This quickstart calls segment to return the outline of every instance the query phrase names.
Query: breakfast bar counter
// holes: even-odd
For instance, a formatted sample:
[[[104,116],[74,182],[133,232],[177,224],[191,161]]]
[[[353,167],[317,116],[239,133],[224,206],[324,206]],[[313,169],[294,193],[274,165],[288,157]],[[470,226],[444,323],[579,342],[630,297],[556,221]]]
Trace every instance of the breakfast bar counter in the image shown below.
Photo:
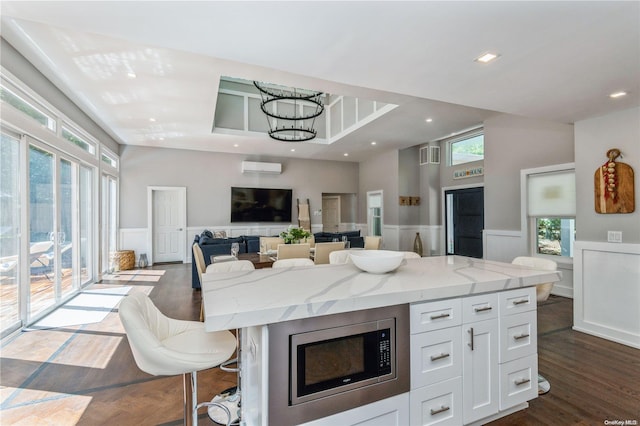
[[[457,256],[405,259],[395,271],[381,274],[365,273],[353,264],[328,265],[203,274],[202,285],[206,331],[237,329],[240,339],[241,424],[248,426],[276,426],[373,425],[444,424],[463,425],[489,421],[528,407],[527,402],[537,396],[537,342],[535,285],[560,280],[560,272],[537,270],[511,264]]]
[[[205,324],[207,331],[214,331],[269,324],[298,319],[422,301],[442,299],[531,286],[542,283],[560,281],[560,272],[536,270],[506,263],[456,256],[439,256],[408,260],[395,271],[383,274],[373,274],[360,271],[354,264],[334,265],[320,265],[304,268],[262,269],[248,272],[214,273],[203,273],[202,295],[204,300]]]

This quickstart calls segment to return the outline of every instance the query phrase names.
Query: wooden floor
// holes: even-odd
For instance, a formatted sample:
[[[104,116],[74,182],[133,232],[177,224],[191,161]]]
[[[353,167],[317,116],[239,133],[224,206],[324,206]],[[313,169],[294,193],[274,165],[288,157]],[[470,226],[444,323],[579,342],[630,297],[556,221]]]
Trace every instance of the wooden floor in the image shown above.
[[[115,309],[99,323],[44,330],[27,331],[2,346],[0,365],[1,404],[0,423],[6,425],[177,425],[182,424],[182,377],[154,377],[141,372],[136,366]],[[553,296],[539,308],[539,371],[551,381],[551,392],[532,401],[529,409],[492,423],[492,425],[604,425],[606,420],[640,420],[640,350],[631,348],[571,330],[572,314],[572,300]],[[158,265],[151,269],[166,271],[160,279],[145,278],[143,274],[126,276],[94,285],[91,289],[132,286],[131,291],[146,291],[162,312],[173,318],[197,320],[200,308],[200,292],[191,290],[191,266],[181,265]],[[235,384],[235,374],[214,369],[199,373],[199,400],[209,400],[218,392]],[[200,425],[213,424],[203,410],[200,414]]]

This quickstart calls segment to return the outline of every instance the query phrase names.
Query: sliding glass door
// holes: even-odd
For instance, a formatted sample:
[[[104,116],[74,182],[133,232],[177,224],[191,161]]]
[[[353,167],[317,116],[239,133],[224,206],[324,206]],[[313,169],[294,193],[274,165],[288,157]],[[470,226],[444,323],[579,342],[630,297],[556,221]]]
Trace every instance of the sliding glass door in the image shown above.
[[[0,322],[2,326],[2,337],[9,332],[19,329],[21,325],[19,283],[21,267],[19,262],[21,237],[20,226],[20,204],[21,190],[20,177],[22,169],[20,165],[20,140],[18,136],[9,134],[2,131],[0,146],[0,291]]]

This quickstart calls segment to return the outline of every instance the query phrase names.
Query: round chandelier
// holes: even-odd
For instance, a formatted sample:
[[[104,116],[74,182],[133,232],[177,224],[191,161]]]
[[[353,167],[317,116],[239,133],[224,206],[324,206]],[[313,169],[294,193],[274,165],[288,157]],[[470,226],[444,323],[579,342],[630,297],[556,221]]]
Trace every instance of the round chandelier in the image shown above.
[[[316,137],[317,131],[314,127],[316,117],[320,116],[325,109],[321,99],[323,92],[312,91],[281,86],[254,81],[254,85],[260,92],[262,100],[261,109],[267,117],[269,128],[268,134],[273,139],[286,142],[302,142],[310,140]]]

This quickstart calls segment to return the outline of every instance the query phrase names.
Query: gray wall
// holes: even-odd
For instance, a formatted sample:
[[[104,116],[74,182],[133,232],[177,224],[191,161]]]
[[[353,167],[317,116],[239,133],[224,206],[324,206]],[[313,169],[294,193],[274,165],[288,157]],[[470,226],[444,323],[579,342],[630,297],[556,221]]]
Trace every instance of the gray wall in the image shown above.
[[[421,188],[419,158],[419,146],[409,148],[400,150],[398,154],[398,170],[399,196],[421,197]],[[420,224],[420,206],[401,206],[396,198],[396,204],[398,211],[399,224],[406,225],[415,225]]]
[[[283,173],[278,175],[240,173],[242,160],[258,161],[241,155],[130,146],[123,146],[121,154],[120,191],[120,227],[125,228],[141,228],[147,226],[147,186],[183,186],[187,188],[187,227],[219,225],[223,226],[230,225],[230,186],[293,189],[294,206],[292,216],[293,222],[297,224],[296,198],[309,199],[312,211],[322,208],[322,193],[349,192],[358,193],[358,163],[261,157],[259,161],[282,163]],[[311,215],[312,224],[321,224],[321,216]]]
[[[640,108],[633,108],[604,116],[581,121],[575,124],[577,212],[576,219],[576,240],[602,242],[607,241],[607,231],[622,231],[622,243],[640,243]],[[635,205],[635,212],[626,214],[599,214],[595,212],[594,201],[594,172],[607,160],[606,153],[611,148],[619,148],[622,154],[616,161],[626,163],[634,169]]]
[[[118,155],[120,145],[78,107],[61,91],[55,86],[10,44],[4,39],[0,37],[0,64],[44,99],[63,113],[71,120]]]
[[[359,223],[367,224],[366,195],[368,191],[383,190],[383,223],[386,225],[399,225],[399,220],[398,215],[399,179],[398,174],[399,154],[399,150],[391,150],[383,153],[366,161],[360,163],[359,186],[359,195],[358,205]]]
[[[485,212],[485,229],[496,230],[520,230],[521,225],[520,206],[520,170],[557,164],[574,162],[574,130],[573,125],[536,120],[512,115],[503,114],[487,119],[484,124],[485,138],[484,182]],[[465,183],[471,180],[464,179]]]

